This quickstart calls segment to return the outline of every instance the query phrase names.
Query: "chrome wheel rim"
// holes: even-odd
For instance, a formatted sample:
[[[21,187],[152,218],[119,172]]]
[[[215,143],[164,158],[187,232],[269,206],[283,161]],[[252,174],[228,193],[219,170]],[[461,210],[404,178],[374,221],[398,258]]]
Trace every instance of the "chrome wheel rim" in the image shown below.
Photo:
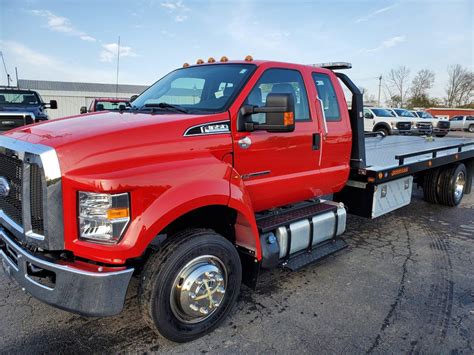
[[[223,263],[218,257],[210,255],[205,255],[193,259],[182,268],[175,279],[172,287],[170,300],[172,313],[180,320],[185,323],[198,323],[212,316],[222,305],[226,290],[227,284],[227,272]]]
[[[454,193],[456,200],[458,200],[462,197],[464,189],[465,181],[465,177],[464,172],[460,172],[457,176],[456,178],[455,185],[455,189]]]

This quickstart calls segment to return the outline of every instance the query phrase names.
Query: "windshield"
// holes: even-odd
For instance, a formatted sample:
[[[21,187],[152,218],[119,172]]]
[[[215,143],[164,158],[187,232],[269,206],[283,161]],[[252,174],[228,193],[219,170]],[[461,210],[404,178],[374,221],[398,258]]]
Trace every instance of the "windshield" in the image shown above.
[[[422,111],[417,111],[419,117],[424,118],[430,119],[435,117],[432,116],[432,115],[426,112]]]
[[[0,105],[6,105],[10,104],[19,105],[39,105],[40,103],[39,99],[35,92],[25,91],[1,90],[0,91]]]
[[[172,72],[158,81],[132,102],[132,110],[149,110],[161,109],[169,111],[171,105],[178,107],[182,110],[190,113],[211,112],[221,112],[226,110],[243,85],[257,66],[250,64],[218,64],[216,65],[209,65],[195,66],[177,70]]]
[[[403,117],[416,117],[415,115],[407,110],[401,109],[394,109],[398,116]]]
[[[375,114],[376,116],[381,117],[395,117],[395,115],[391,112],[389,110],[383,109],[375,109],[373,108],[372,110]]]
[[[129,102],[126,100],[122,101],[114,101],[116,102],[108,101],[97,101],[96,104],[96,111],[107,110],[117,110],[121,109],[124,110]]]

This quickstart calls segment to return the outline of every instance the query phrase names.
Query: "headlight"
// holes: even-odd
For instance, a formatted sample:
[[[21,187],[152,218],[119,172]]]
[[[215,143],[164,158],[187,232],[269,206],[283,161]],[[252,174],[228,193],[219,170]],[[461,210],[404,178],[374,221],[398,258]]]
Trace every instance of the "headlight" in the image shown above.
[[[85,192],[79,192],[78,196],[79,202],[79,220],[80,238],[103,243],[117,243],[122,236],[130,220],[130,216],[129,197],[128,193],[116,194],[95,193]]]
[[[392,128],[397,128],[397,126],[396,122],[390,122]]]

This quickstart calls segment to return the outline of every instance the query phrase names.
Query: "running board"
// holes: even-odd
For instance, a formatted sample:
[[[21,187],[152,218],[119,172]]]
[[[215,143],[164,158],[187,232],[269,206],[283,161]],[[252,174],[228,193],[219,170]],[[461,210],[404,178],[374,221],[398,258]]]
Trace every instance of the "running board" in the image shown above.
[[[321,260],[329,256],[334,253],[346,248],[349,245],[342,239],[337,239],[326,242],[321,245],[316,245],[314,249],[310,252],[304,252],[292,257],[287,261],[282,264],[283,268],[288,269],[292,271],[297,271],[305,266]]]

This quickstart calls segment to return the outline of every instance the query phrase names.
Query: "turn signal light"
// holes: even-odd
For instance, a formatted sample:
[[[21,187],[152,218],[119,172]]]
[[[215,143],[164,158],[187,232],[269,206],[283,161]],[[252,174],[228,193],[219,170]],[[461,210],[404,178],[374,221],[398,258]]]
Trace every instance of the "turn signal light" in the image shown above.
[[[204,61],[202,59],[198,59],[196,63],[196,64],[200,65],[198,64],[204,64]]]
[[[220,60],[220,62],[227,62],[228,60],[229,59],[225,56],[222,56]]]
[[[211,56],[208,60],[208,63],[214,63],[217,61],[212,57]]]
[[[107,219],[110,220],[122,218],[128,218],[129,216],[129,209],[127,208],[113,208],[107,210]]]
[[[245,58],[245,61],[253,61],[253,57],[251,55],[247,55]]]
[[[294,124],[294,116],[293,112],[284,112],[284,124],[285,126],[289,126]]]

